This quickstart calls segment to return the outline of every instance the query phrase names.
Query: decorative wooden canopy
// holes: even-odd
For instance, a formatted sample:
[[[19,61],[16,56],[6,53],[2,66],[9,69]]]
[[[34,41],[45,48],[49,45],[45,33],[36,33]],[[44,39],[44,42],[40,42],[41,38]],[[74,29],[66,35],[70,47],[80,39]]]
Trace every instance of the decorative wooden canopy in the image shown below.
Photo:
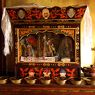
[[[8,13],[11,20],[26,20],[30,21],[35,20],[40,20],[49,19],[47,20],[56,19],[61,19],[59,20],[63,19],[66,20],[66,19],[70,20],[74,20],[78,19],[81,20],[85,12],[87,6],[71,7],[73,6],[65,7],[57,7],[59,6],[52,7],[48,7],[50,8],[46,7],[25,7],[19,6],[21,7],[16,7],[6,8]]]

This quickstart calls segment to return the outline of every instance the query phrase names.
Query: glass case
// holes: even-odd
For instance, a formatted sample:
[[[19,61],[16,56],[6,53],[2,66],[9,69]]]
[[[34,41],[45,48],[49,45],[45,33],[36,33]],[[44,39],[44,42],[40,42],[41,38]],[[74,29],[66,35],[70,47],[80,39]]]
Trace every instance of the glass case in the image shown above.
[[[28,62],[32,63],[33,62],[62,62],[67,63],[74,62],[78,63],[78,54],[75,52],[78,51],[78,46],[75,45],[76,40],[77,42],[76,35],[78,35],[79,31],[76,27],[76,29],[65,28],[67,29],[63,28],[64,29],[60,28],[61,29],[55,28],[51,28],[47,29],[43,28],[42,29],[40,28],[41,29],[34,28],[36,29],[28,28],[16,28],[16,35],[17,41],[16,39],[17,43],[16,45],[17,53],[17,58],[16,63],[21,63]],[[77,43],[79,43],[78,41]]]

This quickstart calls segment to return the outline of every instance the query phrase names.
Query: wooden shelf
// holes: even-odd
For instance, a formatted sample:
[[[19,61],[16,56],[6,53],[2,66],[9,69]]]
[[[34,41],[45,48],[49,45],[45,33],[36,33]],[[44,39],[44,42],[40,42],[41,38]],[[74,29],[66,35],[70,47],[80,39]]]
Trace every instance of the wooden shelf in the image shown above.
[[[77,62],[65,62],[65,63],[61,61],[51,62],[40,62],[34,61],[36,62],[19,62],[22,63],[30,63],[28,64],[37,63],[56,63],[54,64],[58,63],[63,64],[69,64],[67,63],[73,64],[77,64]],[[19,64],[19,63],[18,62],[18,64]]]
[[[0,95],[75,95],[73,94],[82,95],[95,95],[95,86],[86,85],[84,86],[67,85],[62,86],[54,84],[55,85],[36,85],[22,84],[18,85],[12,84],[3,84],[5,85],[0,85]]]
[[[37,66],[44,66],[42,67],[48,66],[46,67],[51,66],[58,67],[62,66],[60,67],[64,66],[62,67],[67,66],[76,66],[80,65],[76,62],[66,62],[68,63],[64,62],[66,63],[59,61],[55,62],[21,62],[16,64],[19,65],[24,65]]]

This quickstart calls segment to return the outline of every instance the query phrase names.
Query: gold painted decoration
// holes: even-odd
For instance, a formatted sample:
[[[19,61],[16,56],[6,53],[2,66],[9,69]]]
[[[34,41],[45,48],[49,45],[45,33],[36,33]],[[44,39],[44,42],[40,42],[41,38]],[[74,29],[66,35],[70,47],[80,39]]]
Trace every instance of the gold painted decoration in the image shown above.
[[[22,19],[25,17],[25,11],[21,9],[18,11],[18,16],[21,20]]]
[[[75,12],[74,8],[69,8],[67,11],[67,15],[71,18],[73,18],[75,14]]]
[[[44,8],[42,11],[42,17],[43,15],[44,19],[48,19],[50,15],[49,10],[50,9]]]

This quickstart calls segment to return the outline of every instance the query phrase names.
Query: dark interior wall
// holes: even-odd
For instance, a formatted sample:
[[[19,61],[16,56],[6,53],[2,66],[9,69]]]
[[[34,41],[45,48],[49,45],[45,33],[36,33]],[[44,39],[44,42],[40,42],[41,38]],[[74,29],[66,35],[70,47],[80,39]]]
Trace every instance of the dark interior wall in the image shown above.
[[[14,55],[13,54],[15,53],[10,53],[10,54],[6,56],[5,57],[3,52],[4,48],[4,37],[1,27],[1,21],[2,17],[3,9],[6,5],[6,0],[0,0],[0,76],[13,76],[14,74]],[[12,52],[15,50],[10,51]]]
[[[5,61],[4,63],[5,59],[5,58],[3,54],[4,43],[4,39],[1,27],[1,23],[2,15],[3,3],[5,1],[1,0],[0,1],[0,75],[4,75],[5,71],[5,66],[4,68],[5,64]],[[2,3],[2,1],[3,1],[3,2]]]
[[[0,0],[0,73],[1,75],[2,67],[2,34],[1,27],[1,23],[2,11],[2,0]]]

